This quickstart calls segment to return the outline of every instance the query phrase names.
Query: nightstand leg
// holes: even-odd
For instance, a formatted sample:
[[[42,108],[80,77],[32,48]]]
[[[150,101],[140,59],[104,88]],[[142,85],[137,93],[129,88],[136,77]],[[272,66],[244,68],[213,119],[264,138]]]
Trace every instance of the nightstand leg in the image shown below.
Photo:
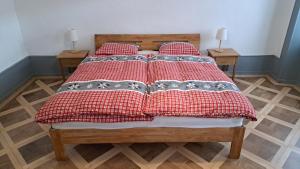
[[[63,81],[67,80],[65,78],[64,69],[63,65],[61,61],[59,61],[60,67],[62,78]]]
[[[234,65],[233,66],[233,70],[232,79],[234,82],[236,71],[236,61]]]

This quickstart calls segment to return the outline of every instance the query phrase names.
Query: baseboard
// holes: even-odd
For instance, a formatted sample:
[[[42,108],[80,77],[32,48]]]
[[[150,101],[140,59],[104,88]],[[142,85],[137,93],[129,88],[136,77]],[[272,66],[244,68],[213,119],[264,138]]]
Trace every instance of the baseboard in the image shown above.
[[[278,77],[277,74],[269,74],[273,79],[280,83],[289,84],[300,85],[300,82],[298,80],[294,79],[287,79]]]

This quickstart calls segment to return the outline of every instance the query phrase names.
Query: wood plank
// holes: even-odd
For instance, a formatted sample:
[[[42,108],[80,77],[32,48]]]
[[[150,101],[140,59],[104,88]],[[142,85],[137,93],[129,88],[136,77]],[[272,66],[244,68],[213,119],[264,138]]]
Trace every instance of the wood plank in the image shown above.
[[[232,142],[229,157],[235,159],[240,157],[241,148],[243,143],[243,140],[245,129],[244,127],[234,127],[232,128],[204,128],[200,129],[192,128],[142,128],[120,129],[111,130],[91,129],[50,129],[50,134],[52,138],[54,148],[57,161],[58,160],[66,160],[63,144],[88,144],[111,143],[143,143],[166,142]]]
[[[175,42],[173,41],[180,42],[188,42],[193,43],[195,47],[199,49],[200,47],[200,34],[96,34],[95,37],[95,49],[97,49],[102,46],[102,44],[109,42],[127,43],[139,45],[140,46],[140,50],[158,50],[161,44],[167,42]]]
[[[76,129],[72,130],[68,129],[62,130],[57,130],[60,134],[62,142],[68,144],[74,144],[85,143],[89,144],[98,143],[135,143],[158,142],[206,142],[213,141],[211,142],[227,141],[231,141],[235,130],[235,128],[215,128],[199,129],[177,128],[133,128],[131,129],[102,130],[98,129]]]

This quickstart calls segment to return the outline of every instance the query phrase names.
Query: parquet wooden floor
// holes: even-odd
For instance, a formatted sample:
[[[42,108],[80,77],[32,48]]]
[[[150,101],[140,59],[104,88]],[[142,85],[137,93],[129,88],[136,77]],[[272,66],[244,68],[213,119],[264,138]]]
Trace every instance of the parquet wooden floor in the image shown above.
[[[275,82],[270,77],[240,77],[236,79],[236,83],[253,104],[258,112],[258,121],[254,122],[245,122],[247,128],[242,153],[242,157],[238,160],[233,160],[227,159],[229,148],[229,143],[164,143],[138,144],[109,144],[87,145],[71,145],[67,146],[67,152],[70,160],[64,162],[58,162],[54,159],[54,155],[50,139],[48,133],[49,126],[38,124],[34,122],[34,116],[37,111],[48,98],[53,95],[62,83],[60,79],[56,77],[40,77],[32,80],[15,94],[5,101],[0,106],[0,169],[17,169],[21,168],[28,169],[142,169],[235,169],[260,169],[269,168],[300,169],[300,90],[295,86],[291,86],[279,84]]]

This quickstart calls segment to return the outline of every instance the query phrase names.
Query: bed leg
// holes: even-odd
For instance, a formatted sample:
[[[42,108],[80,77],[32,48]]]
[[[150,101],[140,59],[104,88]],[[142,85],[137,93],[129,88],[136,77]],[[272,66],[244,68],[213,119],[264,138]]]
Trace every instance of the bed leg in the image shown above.
[[[240,157],[242,147],[243,143],[244,135],[245,131],[245,127],[238,127],[234,129],[233,137],[232,139],[230,151],[229,158],[232,159],[239,159]]]
[[[58,130],[51,128],[49,131],[49,132],[51,136],[53,146],[57,162],[58,161],[65,161],[66,159],[64,150],[64,146],[61,141],[60,136],[60,132],[59,134]]]

